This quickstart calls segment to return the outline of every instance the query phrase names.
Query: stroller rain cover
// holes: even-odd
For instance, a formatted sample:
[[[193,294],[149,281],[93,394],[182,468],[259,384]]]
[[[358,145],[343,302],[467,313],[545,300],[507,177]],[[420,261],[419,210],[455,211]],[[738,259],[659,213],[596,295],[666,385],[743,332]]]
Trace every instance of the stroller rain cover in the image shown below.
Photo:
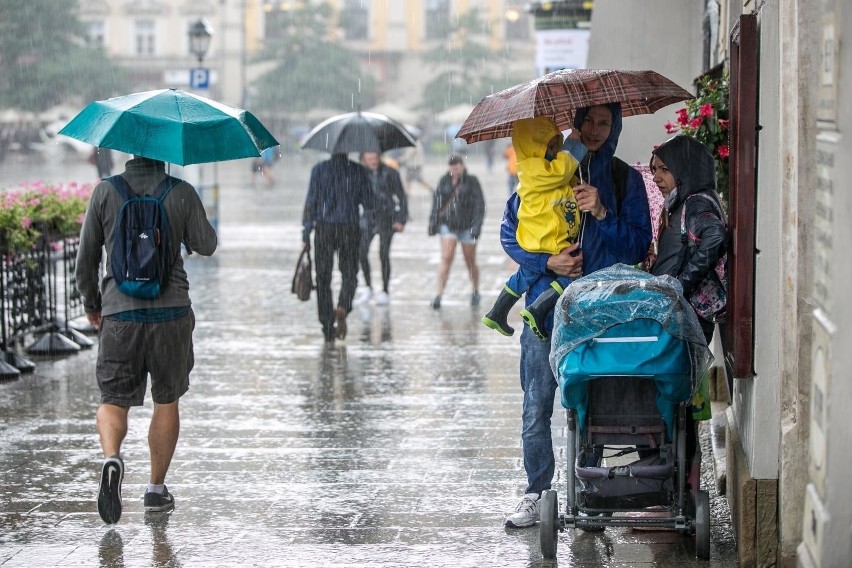
[[[563,407],[577,409],[579,424],[584,424],[587,401],[585,382],[601,376],[631,375],[645,377],[655,381],[657,389],[657,405],[671,433],[673,422],[672,405],[691,400],[713,358],[708,348],[698,319],[691,305],[684,299],[679,281],[669,276],[654,276],[623,264],[617,264],[576,280],[567,287],[556,307],[552,337],[550,364],[561,389]],[[606,349],[593,350],[593,343],[609,341]],[[630,345],[633,339],[649,342]],[[626,352],[631,360],[624,361]]]

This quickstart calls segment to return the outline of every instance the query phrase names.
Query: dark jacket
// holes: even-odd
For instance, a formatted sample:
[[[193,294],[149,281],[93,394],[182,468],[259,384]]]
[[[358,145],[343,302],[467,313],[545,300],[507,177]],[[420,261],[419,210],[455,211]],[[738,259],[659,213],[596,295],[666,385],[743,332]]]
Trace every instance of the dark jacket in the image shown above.
[[[429,227],[429,234],[435,234],[441,224],[445,224],[451,231],[464,231],[470,229],[472,234],[476,239],[480,235],[485,213],[485,202],[482,190],[477,177],[469,175],[465,170],[460,181],[458,195],[450,202],[443,216],[439,220],[439,215],[444,205],[451,197],[454,191],[449,173],[443,176],[433,194],[433,201]]]
[[[644,184],[640,172],[629,167],[626,183],[627,187],[620,207],[616,207],[613,189],[612,162],[622,126],[620,104],[611,104],[613,119],[610,135],[600,149],[591,156],[589,163],[589,183],[597,188],[600,200],[610,213],[599,222],[590,215],[586,215],[582,249],[583,253],[583,274],[587,275],[598,270],[620,263],[632,265],[645,259],[652,237],[649,208]],[[501,227],[501,243],[505,252],[522,267],[537,273],[555,275],[547,270],[546,263],[551,254],[527,252],[518,245],[516,237],[519,197],[514,193],[507,202]],[[527,305],[533,302],[542,291],[549,287],[549,280],[541,277],[526,294]],[[576,113],[575,124],[579,129],[588,109],[580,109]],[[548,315],[545,325],[548,330],[552,325],[552,315]]]
[[[364,218],[372,223],[389,226],[395,223],[405,224],[408,219],[408,211],[407,198],[399,175],[396,170],[381,163],[375,172],[368,170],[368,176],[371,182],[371,196],[372,204],[370,208],[364,208]]]
[[[372,206],[371,187],[366,168],[348,159],[347,154],[335,154],[329,159],[314,166],[311,173],[303,216],[303,242],[308,243],[315,223],[346,225],[359,225],[359,205],[367,209]]]
[[[651,270],[654,275],[666,274],[677,278],[683,286],[684,295],[688,297],[695,288],[713,269],[717,261],[726,251],[727,233],[725,223],[712,203],[703,197],[694,197],[688,200],[685,219],[687,231],[693,236],[687,236],[687,247],[684,252],[680,229],[682,210],[687,199],[702,192],[718,204],[720,200],[716,190],[715,170],[713,157],[700,141],[684,135],[678,135],[656,148],[652,153],[659,157],[674,176],[677,188],[675,197],[667,199],[663,216],[668,216],[668,226],[661,231],[658,241],[658,256]]]

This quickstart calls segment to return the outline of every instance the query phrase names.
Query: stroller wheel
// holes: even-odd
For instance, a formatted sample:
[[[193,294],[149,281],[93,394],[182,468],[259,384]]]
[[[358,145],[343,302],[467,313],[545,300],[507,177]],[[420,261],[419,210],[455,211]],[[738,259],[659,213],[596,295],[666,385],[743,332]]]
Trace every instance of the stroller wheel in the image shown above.
[[[556,491],[548,490],[542,493],[540,505],[540,541],[542,556],[546,559],[552,560],[556,558],[559,528],[558,513],[558,500]]]
[[[709,559],[710,555],[710,515],[709,496],[708,492],[704,490],[700,490],[695,493],[695,535],[696,557],[700,559]]]
[[[603,526],[591,526],[583,524],[578,524],[580,529],[586,532],[603,532],[606,528]],[[596,515],[592,515],[585,513],[580,512],[578,516],[581,517],[593,517],[597,516],[606,517],[610,517],[613,515],[610,513],[601,513]]]

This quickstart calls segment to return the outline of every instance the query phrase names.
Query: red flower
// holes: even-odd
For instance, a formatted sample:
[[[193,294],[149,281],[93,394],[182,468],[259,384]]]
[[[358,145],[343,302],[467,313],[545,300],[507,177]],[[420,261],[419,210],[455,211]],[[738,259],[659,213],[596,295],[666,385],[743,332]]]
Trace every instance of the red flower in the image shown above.
[[[728,158],[730,153],[729,150],[729,146],[727,145],[720,145],[717,149],[717,151],[718,155],[722,158]]]
[[[677,126],[673,124],[669,121],[667,121],[664,126],[665,126],[666,132],[668,134],[673,134],[678,132],[679,130],[678,126]]]
[[[698,129],[701,125],[703,121],[702,117],[695,117],[697,118],[690,119],[688,122],[690,128],[694,129]]]
[[[712,105],[713,104],[707,103],[700,107],[700,116],[705,117],[712,116],[714,113],[714,109]]]
[[[722,128],[727,130],[729,127],[730,120],[726,119],[721,119],[720,118],[719,123]]]
[[[679,124],[684,126],[688,124],[689,120],[687,113],[687,108],[682,108],[676,111],[677,117],[677,121]]]

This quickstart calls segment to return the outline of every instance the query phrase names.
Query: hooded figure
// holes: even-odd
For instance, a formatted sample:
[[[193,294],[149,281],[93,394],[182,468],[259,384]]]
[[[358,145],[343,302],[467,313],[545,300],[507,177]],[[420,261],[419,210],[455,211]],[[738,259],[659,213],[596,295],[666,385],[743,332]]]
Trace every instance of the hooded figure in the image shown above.
[[[520,199],[516,236],[518,244],[527,252],[556,254],[576,242],[580,229],[580,215],[571,185],[573,176],[586,153],[585,145],[571,139],[573,154],[562,151],[563,137],[557,125],[548,116],[514,121],[512,128],[512,144],[517,158],[518,182],[517,193]],[[567,278],[557,278],[553,275],[544,275],[521,267],[506,283],[493,307],[481,320],[485,325],[507,336],[513,335],[514,329],[506,323],[509,311],[521,296],[538,280],[544,278],[553,288],[554,293],[549,295],[541,310],[551,311],[563,289],[571,280]],[[530,313],[523,309],[520,314],[529,322]],[[536,321],[533,316],[531,326]]]
[[[516,154],[519,183],[517,190],[520,197],[517,236],[519,245],[529,252],[545,252],[556,254],[574,242],[579,232],[580,217],[571,185],[571,180],[585,152],[584,146],[581,155],[574,156],[566,152],[557,152],[552,156],[548,155],[548,146],[553,138],[557,138],[557,150],[562,146],[562,134],[554,122],[547,116],[513,122],[512,143]]]
[[[675,187],[666,197],[659,235],[657,258],[650,270],[653,275],[667,274],[678,279],[682,284],[684,296],[688,297],[714,268],[717,261],[726,251],[726,228],[724,219],[718,215],[722,209],[716,189],[715,164],[712,156],[703,143],[689,136],[677,135],[653,150],[652,156],[657,156],[674,178]],[[690,237],[684,245],[681,236],[681,216],[688,200],[688,205],[685,216],[686,229]],[[708,198],[688,199],[699,194]]]
[[[628,166],[625,186],[622,190],[623,199],[618,205],[614,188],[613,161],[618,160],[615,154],[622,127],[621,105],[617,103],[604,104],[612,113],[611,129],[607,140],[589,157],[587,182],[598,189],[598,195],[604,207],[615,214],[597,222],[587,216],[582,238],[583,260],[583,274],[586,275],[618,263],[633,265],[644,259],[651,240],[650,212],[641,174]],[[576,110],[574,125],[580,131],[590,107]]]

